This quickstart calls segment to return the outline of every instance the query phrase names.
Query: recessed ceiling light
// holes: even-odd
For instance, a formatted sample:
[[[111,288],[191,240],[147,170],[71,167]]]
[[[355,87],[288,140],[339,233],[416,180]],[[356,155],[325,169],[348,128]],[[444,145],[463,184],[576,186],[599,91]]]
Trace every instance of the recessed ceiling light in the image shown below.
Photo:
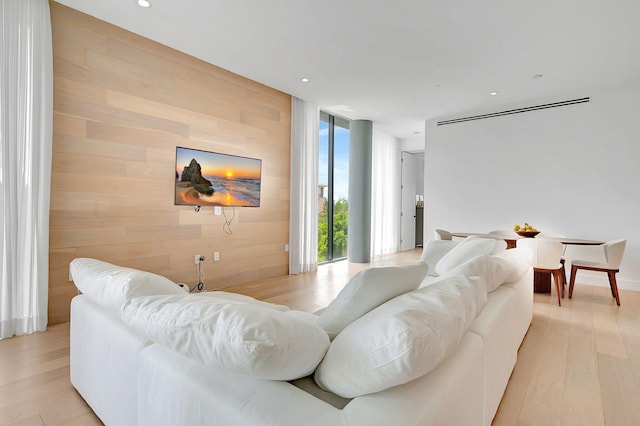
[[[300,81],[306,83],[310,81],[309,78],[304,77],[300,79]]]
[[[147,8],[151,6],[151,4],[149,0],[137,0],[138,5],[142,7]]]
[[[495,96],[498,95],[499,92],[495,91],[494,91],[490,93],[491,96]]]

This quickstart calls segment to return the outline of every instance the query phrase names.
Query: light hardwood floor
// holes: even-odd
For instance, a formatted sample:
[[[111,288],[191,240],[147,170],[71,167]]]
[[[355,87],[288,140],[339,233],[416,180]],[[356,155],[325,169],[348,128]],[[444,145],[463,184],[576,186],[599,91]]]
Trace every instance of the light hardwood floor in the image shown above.
[[[607,288],[589,286],[578,280],[572,301],[564,298],[562,307],[557,306],[553,295],[535,295],[533,321],[520,349],[517,363],[493,425],[640,425],[640,292],[621,291],[621,307],[616,306]],[[12,338],[0,341],[0,425],[100,425],[99,421],[69,383],[69,325],[65,323],[49,327],[47,332]],[[274,278],[226,289],[307,311],[313,311],[328,304],[353,275],[368,265],[341,262],[322,266],[314,273]],[[421,252],[417,250],[380,258],[373,261],[375,265],[407,264],[416,261]]]

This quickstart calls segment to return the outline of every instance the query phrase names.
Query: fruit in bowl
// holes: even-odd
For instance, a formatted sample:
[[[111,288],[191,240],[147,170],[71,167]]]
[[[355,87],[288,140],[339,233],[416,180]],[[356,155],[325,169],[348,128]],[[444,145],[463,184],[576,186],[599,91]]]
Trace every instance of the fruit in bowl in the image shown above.
[[[518,224],[516,224],[513,228],[516,233],[517,234],[523,237],[533,238],[534,237],[540,233],[538,230],[531,225],[525,222],[523,227]]]

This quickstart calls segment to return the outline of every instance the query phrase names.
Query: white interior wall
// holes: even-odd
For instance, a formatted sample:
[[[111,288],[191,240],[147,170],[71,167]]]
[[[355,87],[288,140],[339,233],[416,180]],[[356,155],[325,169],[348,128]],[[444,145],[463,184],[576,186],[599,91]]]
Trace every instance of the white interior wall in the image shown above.
[[[417,154],[416,155],[416,194],[424,195],[424,152]]]
[[[587,103],[436,127],[437,120],[426,122],[425,170],[425,240],[429,239],[435,227],[461,232],[484,232],[495,229],[510,229],[516,223],[528,222],[544,232],[564,234],[571,237],[602,240],[627,238],[627,248],[618,278],[620,287],[640,290],[640,227],[636,223],[640,215],[640,118],[640,82],[606,90],[584,92],[577,95],[538,101],[530,105],[590,96],[592,101]],[[602,248],[569,246],[567,258],[601,259]],[[586,282],[606,286],[606,275],[581,271]]]
[[[407,138],[399,140],[399,151],[416,152],[423,152],[425,148],[425,138],[423,134],[420,134]]]

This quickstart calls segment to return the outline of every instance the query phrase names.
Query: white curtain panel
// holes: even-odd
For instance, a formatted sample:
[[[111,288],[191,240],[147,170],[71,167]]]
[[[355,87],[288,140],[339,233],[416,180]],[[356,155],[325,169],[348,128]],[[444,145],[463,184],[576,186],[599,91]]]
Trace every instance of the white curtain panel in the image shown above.
[[[400,176],[398,141],[393,136],[378,130],[374,126],[372,154],[372,198],[371,225],[371,256],[398,252],[399,230]]]
[[[319,133],[319,107],[294,97],[292,101],[291,157],[290,176],[290,235],[289,270],[290,274],[309,272],[317,269],[318,211],[318,155]]]
[[[47,324],[49,212],[52,141],[53,79],[51,22],[48,0],[0,0],[0,53],[1,57],[0,68],[0,338],[45,330]]]

